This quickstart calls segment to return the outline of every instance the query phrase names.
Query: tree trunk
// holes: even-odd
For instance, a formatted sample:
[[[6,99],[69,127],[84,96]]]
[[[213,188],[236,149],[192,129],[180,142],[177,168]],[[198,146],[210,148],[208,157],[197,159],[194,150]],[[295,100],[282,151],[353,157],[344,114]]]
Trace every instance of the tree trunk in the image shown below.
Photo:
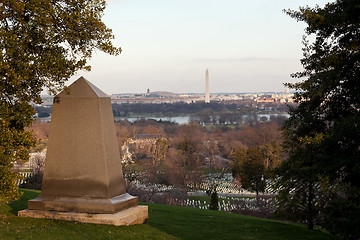
[[[311,182],[309,182],[308,189],[308,215],[307,219],[308,225],[308,229],[313,230],[314,224],[314,220],[313,218],[314,214],[313,210],[314,211],[312,204],[313,204],[313,183]]]

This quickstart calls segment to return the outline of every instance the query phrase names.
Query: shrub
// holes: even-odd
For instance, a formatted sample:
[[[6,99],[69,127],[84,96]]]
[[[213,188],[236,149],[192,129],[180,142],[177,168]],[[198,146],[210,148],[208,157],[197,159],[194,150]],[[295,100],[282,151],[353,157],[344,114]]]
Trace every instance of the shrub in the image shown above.
[[[218,210],[218,195],[216,191],[214,191],[211,193],[210,206],[209,204],[209,209],[216,210]]]

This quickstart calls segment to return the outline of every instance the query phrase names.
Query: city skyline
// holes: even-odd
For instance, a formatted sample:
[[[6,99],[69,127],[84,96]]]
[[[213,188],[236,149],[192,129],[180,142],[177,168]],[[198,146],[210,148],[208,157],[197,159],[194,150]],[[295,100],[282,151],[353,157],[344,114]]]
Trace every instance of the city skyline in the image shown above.
[[[204,1],[176,0],[171,1],[159,0],[150,1],[140,0],[109,0],[103,19],[107,26],[112,29],[115,36],[114,44],[122,48],[122,54],[116,57],[106,55],[97,50],[94,54],[93,59],[89,62],[92,67],[92,72],[79,72],[67,82],[67,86],[82,75],[109,94],[137,92],[144,92],[148,87],[152,91],[165,91],[181,93],[204,93],[204,72],[207,67],[211,73],[211,92],[281,92],[285,90],[283,83],[298,81],[290,78],[290,74],[302,70],[300,60],[302,56],[301,46],[302,36],[306,25],[291,18],[281,11],[285,9],[292,9],[297,10],[299,6],[307,6],[314,7],[316,3],[321,7],[329,1],[300,0],[295,3],[283,0],[274,1],[262,0],[253,3],[230,0],[221,1],[217,0]]]

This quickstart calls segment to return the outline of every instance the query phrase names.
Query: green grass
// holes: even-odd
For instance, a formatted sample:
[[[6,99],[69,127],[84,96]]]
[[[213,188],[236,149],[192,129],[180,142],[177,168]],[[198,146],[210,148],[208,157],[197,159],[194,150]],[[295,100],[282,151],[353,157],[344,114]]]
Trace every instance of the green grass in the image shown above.
[[[8,205],[0,206],[0,239],[4,240],[11,239],[83,239],[91,240],[96,239],[280,239],[312,239],[316,240],[327,239],[337,239],[326,233],[318,231],[309,231],[303,226],[245,216],[222,212],[182,207],[153,204],[147,204],[149,207],[149,220],[147,224],[132,226],[123,226],[119,227],[106,225],[88,224],[55,220],[22,218],[16,216],[18,210],[27,208],[27,200],[36,197],[39,193],[38,191],[24,190],[24,194],[20,200]]]
[[[202,196],[188,196],[188,198],[192,200],[199,201],[199,200],[203,202],[204,201],[208,203],[210,202],[210,196],[206,195]]]

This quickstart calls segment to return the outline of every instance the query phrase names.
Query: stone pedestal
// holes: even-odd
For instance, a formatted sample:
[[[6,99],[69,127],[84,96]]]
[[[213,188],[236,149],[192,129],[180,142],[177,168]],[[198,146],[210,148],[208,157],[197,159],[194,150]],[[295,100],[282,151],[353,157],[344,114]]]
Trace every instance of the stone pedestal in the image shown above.
[[[126,209],[114,214],[92,214],[88,213],[66,212],[53,211],[31,210],[27,209],[25,210],[19,211],[18,216],[22,217],[41,218],[55,219],[59,220],[74,221],[86,223],[103,224],[115,225],[116,226],[142,224],[147,221],[148,215],[148,206],[140,206],[133,207]]]
[[[47,154],[41,193],[39,197],[28,202],[28,209],[19,212],[19,216],[26,217],[39,217],[97,223],[120,225],[139,224],[144,222],[148,218],[147,206],[138,206],[138,198],[130,195],[125,190],[125,182],[123,177],[119,149],[116,134],[110,99],[107,95],[85,79],[81,77],[65,90],[54,97]]]

